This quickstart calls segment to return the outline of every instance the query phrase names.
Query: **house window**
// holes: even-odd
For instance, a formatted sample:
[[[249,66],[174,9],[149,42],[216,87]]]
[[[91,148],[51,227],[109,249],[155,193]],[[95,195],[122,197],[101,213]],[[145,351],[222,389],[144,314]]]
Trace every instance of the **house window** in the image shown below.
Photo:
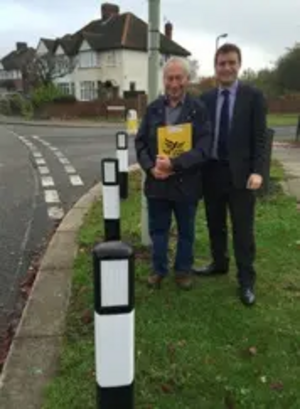
[[[58,83],[57,85],[61,92],[65,95],[69,95],[71,91],[70,87],[70,83],[66,82],[64,83]]]
[[[99,67],[100,65],[100,59],[97,53],[96,52],[88,51],[81,51],[79,57],[79,67],[82,68],[88,68]]]
[[[107,58],[107,65],[112,67],[115,66],[116,66],[117,62],[116,53],[115,51],[112,51],[108,53]]]
[[[88,101],[92,100],[97,99],[97,87],[95,82],[89,81],[85,81],[80,83],[80,96],[82,101]]]

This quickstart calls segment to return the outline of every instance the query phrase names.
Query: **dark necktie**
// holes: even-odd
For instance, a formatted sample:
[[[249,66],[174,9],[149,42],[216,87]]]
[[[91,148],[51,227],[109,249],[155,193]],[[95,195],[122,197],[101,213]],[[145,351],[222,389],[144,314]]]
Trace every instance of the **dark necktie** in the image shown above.
[[[218,158],[221,160],[227,160],[228,158],[228,140],[230,123],[229,108],[229,94],[230,94],[228,90],[223,90],[222,93],[223,98],[223,102],[221,110],[219,125],[218,146]]]

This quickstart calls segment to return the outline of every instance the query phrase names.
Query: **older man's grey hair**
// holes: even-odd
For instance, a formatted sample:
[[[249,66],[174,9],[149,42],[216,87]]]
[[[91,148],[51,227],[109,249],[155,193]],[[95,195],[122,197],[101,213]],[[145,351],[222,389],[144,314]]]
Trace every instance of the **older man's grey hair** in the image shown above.
[[[164,75],[165,75],[169,68],[173,65],[179,65],[182,69],[185,74],[186,74],[189,79],[190,77],[191,70],[190,68],[190,64],[188,60],[184,58],[178,57],[172,57],[168,59],[164,66],[164,70],[163,71]]]

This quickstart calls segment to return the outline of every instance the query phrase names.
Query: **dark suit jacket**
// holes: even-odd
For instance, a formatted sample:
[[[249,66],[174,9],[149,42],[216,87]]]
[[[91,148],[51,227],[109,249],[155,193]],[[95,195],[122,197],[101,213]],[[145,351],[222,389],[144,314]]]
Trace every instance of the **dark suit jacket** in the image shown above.
[[[171,160],[173,168],[175,174],[164,180],[157,180],[151,174],[150,170],[155,166],[157,151],[157,128],[166,125],[165,116],[165,97],[160,97],[151,103],[147,108],[135,140],[135,145],[138,162],[146,174],[145,188],[145,195],[150,198],[195,202],[202,196],[201,180],[200,173],[200,167],[205,161],[209,159],[209,149],[211,142],[211,129],[207,111],[201,101],[197,98],[186,95],[181,114],[176,124],[188,122],[192,124],[192,135],[193,145],[191,150],[182,154],[178,157]]]
[[[239,82],[235,103],[228,144],[229,158],[229,162],[235,187],[240,188],[245,188],[250,174],[255,173],[263,175],[263,169],[265,160],[267,128],[266,121],[266,116],[267,112],[265,99],[262,93],[257,89],[249,85]],[[217,98],[218,94],[218,89],[217,88],[201,95],[201,99],[208,109],[213,131],[215,127]]]

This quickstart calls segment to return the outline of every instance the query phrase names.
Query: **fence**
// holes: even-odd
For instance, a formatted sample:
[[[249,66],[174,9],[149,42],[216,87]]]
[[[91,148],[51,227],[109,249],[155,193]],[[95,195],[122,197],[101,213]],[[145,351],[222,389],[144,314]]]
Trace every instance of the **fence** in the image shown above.
[[[125,115],[128,110],[133,109],[137,111],[140,117],[145,111],[147,100],[146,95],[139,95],[135,98],[117,99],[112,99],[104,101],[99,100],[91,101],[81,101],[66,103],[50,103],[45,105],[38,114],[40,117],[47,118],[74,119],[73,118],[108,118],[117,119],[117,118],[124,119],[124,110],[110,109],[110,107],[125,107]]]
[[[147,98],[145,95],[141,95],[135,98],[125,99],[118,99],[106,101],[80,101],[72,103],[52,103],[48,104],[39,112],[39,116],[45,118],[58,118],[62,119],[85,118],[99,118],[124,119],[124,110],[110,110],[109,106],[125,106],[125,112],[131,109],[137,110],[139,118],[144,114],[147,102]],[[291,113],[300,114],[300,98],[276,98],[267,100],[269,113]]]

